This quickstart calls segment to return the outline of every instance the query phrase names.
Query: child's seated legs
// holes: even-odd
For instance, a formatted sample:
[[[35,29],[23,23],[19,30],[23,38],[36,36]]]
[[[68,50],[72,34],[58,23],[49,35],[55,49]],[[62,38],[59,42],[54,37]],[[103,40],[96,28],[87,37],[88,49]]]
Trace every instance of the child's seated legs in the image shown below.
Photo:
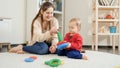
[[[67,55],[67,57],[77,59],[82,59],[87,60],[87,57],[80,53],[79,51],[75,50],[68,50]]]
[[[66,54],[65,50],[64,49],[62,50],[57,50],[58,57],[59,56],[65,56]]]

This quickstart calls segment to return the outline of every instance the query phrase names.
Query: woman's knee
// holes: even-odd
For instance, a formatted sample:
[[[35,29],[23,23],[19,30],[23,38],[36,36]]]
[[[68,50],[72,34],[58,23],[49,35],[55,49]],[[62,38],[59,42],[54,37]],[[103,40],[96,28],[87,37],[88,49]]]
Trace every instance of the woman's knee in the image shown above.
[[[37,42],[31,46],[27,46],[23,47],[23,51],[24,51],[37,54],[47,54],[49,49],[47,44],[43,42]]]
[[[47,54],[49,50],[49,48],[47,44],[43,42],[40,42],[39,44],[40,50],[37,52],[40,54]]]

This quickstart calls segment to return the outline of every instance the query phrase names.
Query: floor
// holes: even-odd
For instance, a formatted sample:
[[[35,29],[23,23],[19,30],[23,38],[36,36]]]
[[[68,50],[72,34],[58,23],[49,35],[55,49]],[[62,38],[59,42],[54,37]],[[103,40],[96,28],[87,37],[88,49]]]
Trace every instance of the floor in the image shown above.
[[[115,51],[111,48],[113,47],[102,46],[98,48],[98,51],[103,52],[105,52],[115,54],[120,55],[120,50],[119,52],[117,46],[115,50]],[[7,52],[7,47],[5,46],[4,45],[2,49],[0,49],[0,53],[5,52]],[[91,47],[92,46],[83,46],[83,50],[92,50]],[[14,46],[16,45],[12,46],[12,47],[16,47]]]
[[[107,46],[100,46],[99,48],[98,46],[98,51],[103,52],[114,54],[120,55],[120,51],[118,51],[118,47],[116,47],[114,51],[112,48],[113,47]],[[92,50],[91,46],[85,46],[84,45],[83,50]]]

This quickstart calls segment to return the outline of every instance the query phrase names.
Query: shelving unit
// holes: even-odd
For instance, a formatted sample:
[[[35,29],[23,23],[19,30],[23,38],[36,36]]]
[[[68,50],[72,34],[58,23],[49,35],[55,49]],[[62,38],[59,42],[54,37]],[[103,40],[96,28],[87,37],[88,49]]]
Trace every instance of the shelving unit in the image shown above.
[[[64,11],[63,13],[64,2],[63,1],[65,0],[40,0],[38,1],[40,6],[43,2],[48,1],[52,3],[53,3],[54,7],[55,7],[54,16],[58,19],[59,25],[59,30],[61,33],[63,37],[64,33],[64,29],[63,31],[64,27],[63,28],[64,24],[63,26],[64,22],[63,24],[64,20],[63,22],[64,18],[63,19],[64,16],[63,15]]]
[[[92,34],[92,44],[93,42],[92,46],[92,50],[98,50],[99,40],[99,36],[106,36],[110,38],[107,40],[111,40],[111,41],[110,45],[111,43],[114,51],[115,50],[116,42],[118,42],[118,50],[120,50],[120,0],[92,0],[92,4],[93,2],[92,7],[93,7],[92,10],[92,16],[93,14],[92,19],[92,23],[93,21],[92,26],[93,27]],[[111,30],[112,25],[113,26],[116,28],[113,30],[115,31]],[[114,32],[111,32],[112,31]]]

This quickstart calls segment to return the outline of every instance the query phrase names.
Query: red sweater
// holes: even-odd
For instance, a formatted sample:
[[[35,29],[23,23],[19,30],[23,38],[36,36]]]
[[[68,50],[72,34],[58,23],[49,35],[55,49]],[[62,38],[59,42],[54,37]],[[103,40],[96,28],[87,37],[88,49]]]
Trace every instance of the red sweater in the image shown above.
[[[62,41],[63,43],[66,42],[72,43],[71,44],[70,48],[67,48],[67,50],[72,50],[70,49],[77,50],[81,51],[83,42],[82,36],[81,38],[80,34],[77,33],[72,35],[71,37],[70,33],[67,33],[64,38],[64,41]],[[60,41],[59,45],[61,43]]]

